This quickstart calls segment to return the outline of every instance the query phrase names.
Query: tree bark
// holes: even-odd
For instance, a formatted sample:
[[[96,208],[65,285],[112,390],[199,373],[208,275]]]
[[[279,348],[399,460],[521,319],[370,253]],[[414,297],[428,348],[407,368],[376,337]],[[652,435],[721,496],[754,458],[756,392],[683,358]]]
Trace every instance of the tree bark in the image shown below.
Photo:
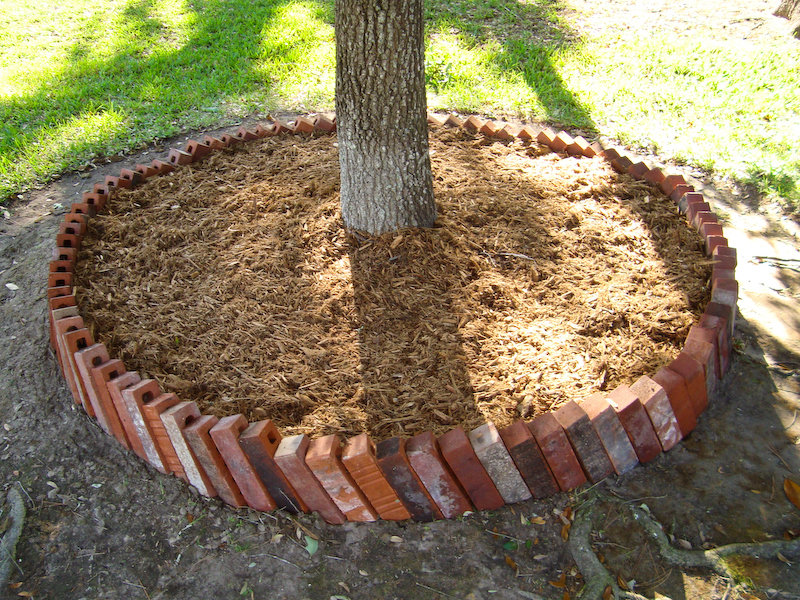
[[[341,182],[341,207],[345,226],[350,229],[379,234],[405,227],[431,227],[436,219],[429,154],[424,71],[423,0],[336,0],[336,102]]]
[[[775,16],[786,18],[791,22],[792,34],[796,37],[800,38],[800,0],[781,0],[780,5],[774,13]]]

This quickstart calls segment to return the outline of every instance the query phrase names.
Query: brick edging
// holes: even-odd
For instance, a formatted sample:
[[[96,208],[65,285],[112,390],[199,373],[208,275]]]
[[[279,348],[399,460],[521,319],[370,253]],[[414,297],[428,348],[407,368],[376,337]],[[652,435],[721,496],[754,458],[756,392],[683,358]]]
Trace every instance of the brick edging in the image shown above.
[[[300,117],[291,122],[276,121],[250,129],[241,126],[235,133],[188,141],[184,147],[169,149],[166,159],[122,169],[118,176],[108,176],[72,206],[60,225],[49,269],[47,295],[51,345],[75,401],[110,435],[161,472],[183,478],[208,497],[218,497],[231,506],[267,511],[282,508],[292,512],[317,512],[328,522],[453,518],[470,509],[493,509],[533,497],[541,498],[627,471],[640,462],[647,462],[672,448],[692,431],[729,369],[738,295],[735,273],[737,258],[708,202],[680,175],[663,173],[612,148],[561,132],[481,119],[428,114],[431,127],[451,126],[494,139],[538,143],[575,157],[602,157],[616,170],[658,187],[703,237],[706,255],[713,260],[711,301],[700,319],[691,328],[682,350],[674,360],[650,376],[577,402],[569,401],[557,410],[498,430],[491,421],[467,433],[460,426],[436,438],[430,431],[408,438],[395,437],[376,444],[364,433],[344,442],[334,434],[311,440],[307,435],[283,436],[269,419],[251,424],[241,415],[219,418],[200,414],[196,404],[162,391],[157,382],[127,371],[123,362],[110,357],[104,344],[95,342],[79,313],[73,289],[73,272],[88,220],[103,209],[117,188],[129,188],[237,143],[283,134],[324,134],[336,131],[336,120],[321,115]]]

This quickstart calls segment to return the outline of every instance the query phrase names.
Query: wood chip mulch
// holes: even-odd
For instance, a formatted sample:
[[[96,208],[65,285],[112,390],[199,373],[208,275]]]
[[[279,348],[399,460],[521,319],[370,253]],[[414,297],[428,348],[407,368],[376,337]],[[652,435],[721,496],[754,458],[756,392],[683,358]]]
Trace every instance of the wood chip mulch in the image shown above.
[[[436,227],[370,238],[345,232],[339,215],[337,138],[283,136],[242,144],[116,196],[105,213],[94,218],[82,250],[76,285],[80,309],[98,341],[143,377],[151,377],[184,400],[195,400],[203,413],[221,416],[242,412],[250,421],[272,418],[286,435],[369,432],[376,440],[430,430],[438,434],[459,425],[468,430],[488,420],[502,426],[649,374],[673,359],[708,300],[709,262],[703,257],[701,237],[687,227],[669,200],[650,186],[613,172],[603,160],[563,157],[535,144],[503,143],[445,128],[431,131],[432,164],[439,217]]]

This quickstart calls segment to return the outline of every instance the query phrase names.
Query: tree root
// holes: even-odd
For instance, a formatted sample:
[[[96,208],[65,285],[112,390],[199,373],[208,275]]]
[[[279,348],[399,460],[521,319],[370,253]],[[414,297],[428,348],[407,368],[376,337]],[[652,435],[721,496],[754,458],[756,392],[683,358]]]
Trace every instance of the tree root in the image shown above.
[[[778,554],[791,553],[800,550],[800,538],[789,541],[778,540],[755,543],[735,543],[707,550],[689,550],[679,549],[672,546],[660,523],[656,521],[643,509],[623,503],[635,520],[655,544],[662,559],[675,567],[707,569],[727,578],[735,579],[735,575],[728,566],[725,559],[732,556],[749,556],[757,558],[777,558]],[[595,554],[591,546],[591,533],[603,515],[591,504],[578,510],[570,532],[568,547],[586,583],[578,596],[582,600],[595,600],[603,597],[605,590],[610,586],[615,598],[630,600],[643,600],[643,596],[620,588],[615,577],[608,571]]]
[[[9,508],[9,517],[10,525],[0,540],[0,588],[4,588],[11,572],[12,566],[19,568],[15,561],[16,551],[16,546],[21,534],[26,511],[23,499],[19,492],[16,488],[12,487],[7,494],[7,505]]]

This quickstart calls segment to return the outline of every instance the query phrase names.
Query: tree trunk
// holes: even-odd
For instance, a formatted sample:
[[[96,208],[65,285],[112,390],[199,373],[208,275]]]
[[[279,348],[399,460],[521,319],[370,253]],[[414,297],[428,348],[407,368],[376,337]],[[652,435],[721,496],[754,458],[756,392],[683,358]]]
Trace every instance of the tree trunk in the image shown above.
[[[800,0],[781,0],[780,5],[774,13],[775,16],[786,18],[790,21],[792,29],[792,34],[796,37],[800,38]]]
[[[347,228],[377,234],[405,227],[431,227],[436,219],[429,154],[424,71],[423,0],[336,0],[336,102],[341,180],[341,199],[342,215]]]

